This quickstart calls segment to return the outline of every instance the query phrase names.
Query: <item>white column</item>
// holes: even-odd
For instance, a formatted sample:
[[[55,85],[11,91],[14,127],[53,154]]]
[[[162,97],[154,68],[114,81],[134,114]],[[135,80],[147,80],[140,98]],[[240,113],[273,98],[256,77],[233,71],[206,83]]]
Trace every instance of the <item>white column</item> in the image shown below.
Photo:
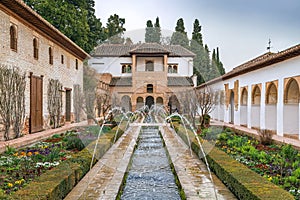
[[[251,96],[252,98],[252,86],[250,85],[248,85],[248,92],[247,107],[247,127],[250,128],[252,127],[251,120],[251,113],[252,103],[251,98],[252,100]]]
[[[298,128],[299,126],[298,131],[298,138],[300,141],[300,101],[298,107],[299,113],[298,111],[299,119],[298,117],[299,121],[299,125]]]
[[[284,79],[282,78],[278,80],[278,94],[277,111],[277,135],[282,136],[283,136],[283,118],[284,98]]]
[[[266,107],[265,102],[266,90],[265,83],[262,83],[261,94],[260,109],[260,129],[264,129],[266,128],[265,124],[266,118],[265,120],[266,114],[265,114],[266,112]]]

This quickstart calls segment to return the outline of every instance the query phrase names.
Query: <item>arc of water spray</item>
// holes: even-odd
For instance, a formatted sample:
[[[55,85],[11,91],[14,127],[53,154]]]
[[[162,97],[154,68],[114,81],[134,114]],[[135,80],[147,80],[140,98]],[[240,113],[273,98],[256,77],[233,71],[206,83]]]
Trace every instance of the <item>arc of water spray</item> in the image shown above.
[[[95,157],[96,151],[98,145],[99,139],[101,135],[103,128],[109,115],[115,111],[116,110],[122,111],[121,112],[123,115],[124,117],[125,114],[122,109],[123,108],[118,107],[114,107],[116,108],[111,109],[104,118],[103,122],[99,131],[98,134],[95,146],[93,152],[92,160],[91,161],[90,165],[90,169],[92,168]],[[126,117],[127,119],[127,116]]]
[[[202,145],[198,137],[194,128],[188,120],[183,116],[177,113],[173,113],[173,114],[169,116],[164,120],[167,120],[175,116],[179,116],[182,121],[183,122],[186,133],[186,134],[188,138],[190,149],[192,152],[191,147],[191,146],[187,131],[185,124],[185,122],[187,123],[192,130],[193,133],[196,138],[197,142],[198,142],[199,146],[204,158],[207,169],[209,173],[210,178],[213,185],[214,189],[215,198],[218,199],[214,182],[212,176],[211,172],[206,156]]]

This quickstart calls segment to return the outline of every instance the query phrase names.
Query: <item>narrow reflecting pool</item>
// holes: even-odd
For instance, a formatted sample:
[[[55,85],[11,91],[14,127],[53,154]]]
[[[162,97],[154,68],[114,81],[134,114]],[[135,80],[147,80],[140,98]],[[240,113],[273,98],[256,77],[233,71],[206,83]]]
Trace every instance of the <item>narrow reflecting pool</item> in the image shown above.
[[[122,194],[121,199],[125,200],[146,199],[150,200],[153,199],[168,199],[177,200],[181,199],[179,193],[178,188],[175,182],[174,174],[172,172],[164,145],[159,132],[158,127],[143,127],[139,136],[139,140],[136,148],[133,155],[131,167],[129,169],[127,178],[125,186]]]

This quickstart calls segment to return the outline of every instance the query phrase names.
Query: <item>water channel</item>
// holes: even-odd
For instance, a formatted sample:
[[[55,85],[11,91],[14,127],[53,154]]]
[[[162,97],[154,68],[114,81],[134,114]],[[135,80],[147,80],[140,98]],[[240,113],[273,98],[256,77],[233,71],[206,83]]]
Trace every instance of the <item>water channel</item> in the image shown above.
[[[159,199],[168,199],[177,200],[181,199],[179,192],[178,187],[175,182],[175,178],[170,166],[169,161],[166,150],[159,131],[157,127],[142,127],[139,137],[138,141],[137,146],[132,157],[131,163],[126,180],[126,183],[122,194],[121,199],[125,200],[146,199],[144,200]]]

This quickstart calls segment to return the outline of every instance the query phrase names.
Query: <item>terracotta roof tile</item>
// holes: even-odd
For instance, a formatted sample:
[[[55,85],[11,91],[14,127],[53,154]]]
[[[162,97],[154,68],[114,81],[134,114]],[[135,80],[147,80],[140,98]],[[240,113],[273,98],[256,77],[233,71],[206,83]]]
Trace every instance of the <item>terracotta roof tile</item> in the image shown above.
[[[179,45],[161,45],[157,43],[143,43],[141,44],[128,45],[120,44],[102,44],[96,47],[93,53],[92,52],[92,56],[112,57],[129,56],[132,54],[167,54],[172,57],[193,57],[196,55],[190,51]]]
[[[168,86],[194,86],[192,79],[189,77],[169,77],[167,78],[168,84],[167,82]]]
[[[114,77],[111,79],[110,86],[126,87],[131,86],[132,86],[132,77]]]

